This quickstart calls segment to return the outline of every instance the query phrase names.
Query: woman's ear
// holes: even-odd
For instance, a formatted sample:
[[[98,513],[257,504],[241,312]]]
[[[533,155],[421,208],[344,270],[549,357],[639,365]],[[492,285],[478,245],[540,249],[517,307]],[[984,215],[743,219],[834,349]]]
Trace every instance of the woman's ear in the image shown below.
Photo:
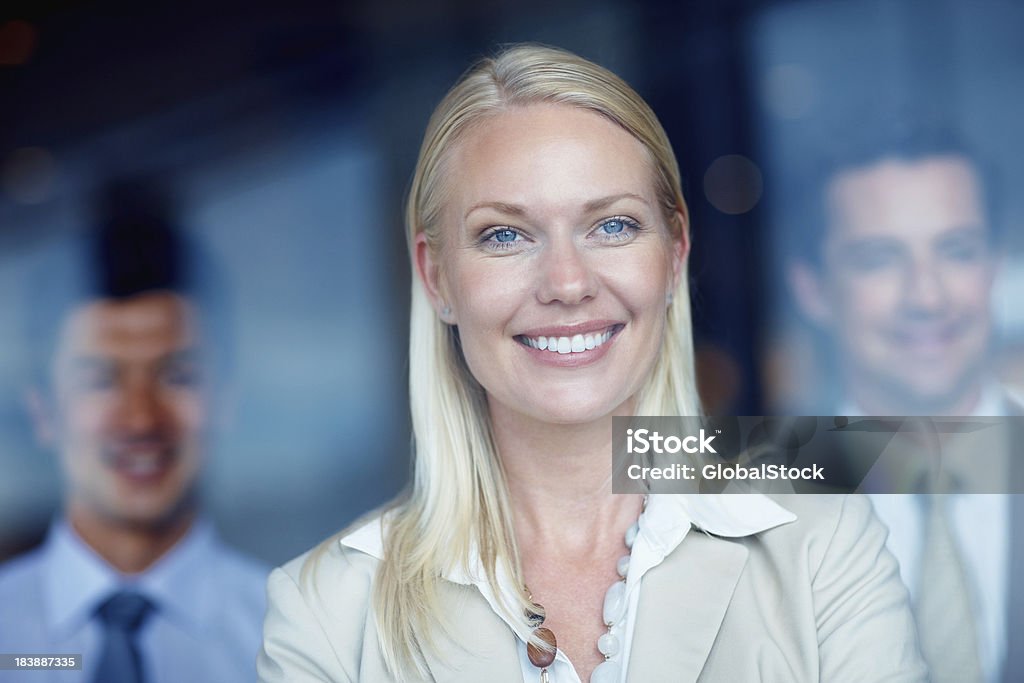
[[[414,257],[417,274],[432,305],[442,321],[451,324],[455,324],[455,318],[444,286],[442,273],[436,256],[427,241],[425,233],[421,231],[417,234],[414,245]]]
[[[675,292],[679,285],[690,249],[689,226],[688,217],[684,211],[677,209],[673,218],[679,227],[678,234],[671,236],[672,242],[672,261],[673,279],[671,292]]]

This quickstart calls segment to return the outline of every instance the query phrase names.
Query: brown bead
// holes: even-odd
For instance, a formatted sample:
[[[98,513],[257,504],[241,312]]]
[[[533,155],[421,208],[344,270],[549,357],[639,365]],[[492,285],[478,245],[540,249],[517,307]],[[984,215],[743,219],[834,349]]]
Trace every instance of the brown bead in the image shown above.
[[[555,654],[554,649],[557,648],[557,643],[554,633],[548,628],[541,627],[534,630],[533,634],[543,641],[551,646],[552,651],[546,651],[537,647],[529,642],[527,648],[529,658],[532,664],[539,668],[544,668],[550,666],[555,658]]]

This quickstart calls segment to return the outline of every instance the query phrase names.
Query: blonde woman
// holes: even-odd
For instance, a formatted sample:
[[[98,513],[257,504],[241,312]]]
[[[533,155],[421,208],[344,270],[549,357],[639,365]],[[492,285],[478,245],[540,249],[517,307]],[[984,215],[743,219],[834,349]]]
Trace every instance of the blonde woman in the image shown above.
[[[895,561],[884,549],[885,533],[862,498],[793,496],[781,503],[763,496],[635,496],[611,494],[611,418],[620,415],[697,414],[687,285],[688,219],[672,148],[653,112],[627,84],[603,68],[561,50],[525,45],[510,48],[473,66],[439,104],[428,125],[409,197],[406,227],[415,275],[411,311],[410,387],[416,466],[410,491],[386,510],[275,571],[269,582],[270,603],[258,669],[262,681],[450,681],[604,683],[667,681],[916,681],[925,678]]]

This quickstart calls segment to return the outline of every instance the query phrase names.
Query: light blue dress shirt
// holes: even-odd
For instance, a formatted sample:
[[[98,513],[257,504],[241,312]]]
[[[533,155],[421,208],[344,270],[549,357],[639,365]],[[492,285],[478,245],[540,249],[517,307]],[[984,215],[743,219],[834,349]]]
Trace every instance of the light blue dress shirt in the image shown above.
[[[95,614],[96,607],[115,591],[129,588],[147,597],[156,606],[139,630],[138,641],[147,683],[215,683],[251,682],[255,677],[255,658],[260,646],[262,623],[265,610],[265,584],[269,569],[227,548],[217,538],[209,522],[198,521],[180,542],[143,574],[127,576],[117,572],[80,539],[65,520],[56,521],[42,547],[0,566],[0,653],[49,654],[82,654],[83,670],[53,671],[0,671],[0,683],[30,680],[34,683],[90,683],[102,645],[103,628]]]

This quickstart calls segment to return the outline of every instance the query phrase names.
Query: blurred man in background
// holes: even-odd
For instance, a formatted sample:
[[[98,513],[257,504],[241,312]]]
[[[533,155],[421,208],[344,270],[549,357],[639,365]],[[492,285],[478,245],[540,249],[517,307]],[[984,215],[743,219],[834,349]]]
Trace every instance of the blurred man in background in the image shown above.
[[[825,228],[806,232],[788,275],[801,312],[829,335],[844,394],[825,411],[843,415],[993,416],[1022,415],[1022,404],[996,379],[991,364],[993,341],[991,295],[999,253],[987,193],[978,165],[957,147],[936,140],[906,140],[881,146],[864,145],[822,175],[820,215]],[[889,547],[898,558],[917,613],[922,649],[935,681],[1022,680],[1019,645],[1024,596],[1011,577],[1024,575],[1024,513],[1017,496],[956,494],[954,486],[937,490],[933,483],[918,490],[949,495],[872,495],[877,514],[890,526]],[[1008,469],[1017,466],[1013,444],[1002,444]]]
[[[836,345],[846,400],[868,415],[934,415],[1005,414],[1007,395],[991,374],[988,362],[992,338],[991,293],[997,257],[981,179],[974,164],[962,154],[937,152],[902,156],[899,151],[834,171],[825,189],[826,232],[793,267],[791,273],[800,308],[832,335]]]
[[[265,569],[224,547],[198,509],[198,481],[215,415],[216,394],[224,368],[219,314],[200,261],[153,202],[121,191],[113,197],[112,215],[46,263],[29,296],[29,324],[37,362],[27,401],[39,441],[58,454],[64,482],[63,508],[41,547],[0,567],[0,651],[10,654],[82,654],[83,671],[0,671],[0,680],[145,682],[252,681],[264,608]]]

